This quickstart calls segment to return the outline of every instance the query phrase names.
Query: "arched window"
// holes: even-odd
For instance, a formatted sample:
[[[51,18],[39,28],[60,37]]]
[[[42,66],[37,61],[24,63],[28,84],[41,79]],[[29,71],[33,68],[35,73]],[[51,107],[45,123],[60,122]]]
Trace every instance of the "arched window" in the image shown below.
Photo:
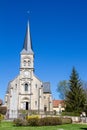
[[[26,60],[24,60],[24,66],[26,66]]]
[[[28,60],[28,66],[30,66],[30,60]]]
[[[28,84],[26,83],[24,87],[25,87],[25,91],[28,91]]]
[[[37,101],[35,101],[35,107],[37,107]]]
[[[37,84],[35,84],[35,88],[37,89]]]

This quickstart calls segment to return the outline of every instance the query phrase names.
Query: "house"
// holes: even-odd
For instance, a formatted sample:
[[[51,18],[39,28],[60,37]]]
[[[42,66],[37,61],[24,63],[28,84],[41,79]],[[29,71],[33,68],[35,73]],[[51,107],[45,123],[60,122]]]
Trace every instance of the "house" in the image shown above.
[[[65,107],[64,100],[53,100],[53,111],[57,113],[60,113],[65,110]]]

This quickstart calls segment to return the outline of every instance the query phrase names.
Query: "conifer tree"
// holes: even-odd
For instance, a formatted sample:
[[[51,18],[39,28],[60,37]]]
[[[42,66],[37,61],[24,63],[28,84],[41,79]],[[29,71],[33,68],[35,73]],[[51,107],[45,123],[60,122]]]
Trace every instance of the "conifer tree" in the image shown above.
[[[80,81],[79,76],[77,72],[74,67],[73,67],[69,82],[69,86],[70,88],[66,96],[65,102],[66,106],[66,111],[71,112],[82,112],[84,108],[85,102],[86,101],[85,96],[84,89],[83,91],[81,80]]]

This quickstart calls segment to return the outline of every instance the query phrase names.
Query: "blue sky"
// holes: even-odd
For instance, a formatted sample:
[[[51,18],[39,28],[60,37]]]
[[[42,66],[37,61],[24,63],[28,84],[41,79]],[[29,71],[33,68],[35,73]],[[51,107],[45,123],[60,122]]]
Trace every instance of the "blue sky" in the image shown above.
[[[68,80],[71,73],[72,67],[75,66],[78,72],[81,79],[87,81],[87,0],[0,0],[0,98],[4,99],[5,92],[9,81],[14,79],[19,73],[20,63],[20,53],[22,49],[23,45],[26,28],[26,25],[29,18],[30,24],[31,35],[32,37],[33,48],[35,55],[35,74],[43,81],[50,81],[53,98],[58,99],[58,94],[56,91],[58,82],[62,80]],[[28,9],[30,12],[29,16],[27,13]]]

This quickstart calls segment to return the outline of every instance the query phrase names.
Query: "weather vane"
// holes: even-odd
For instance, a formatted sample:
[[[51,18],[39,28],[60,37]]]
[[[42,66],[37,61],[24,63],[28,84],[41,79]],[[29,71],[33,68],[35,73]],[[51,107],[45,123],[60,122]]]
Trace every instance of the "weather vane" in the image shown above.
[[[30,16],[30,10],[28,10],[27,12],[28,20]]]
[[[27,14],[30,14],[30,11],[28,9]]]

